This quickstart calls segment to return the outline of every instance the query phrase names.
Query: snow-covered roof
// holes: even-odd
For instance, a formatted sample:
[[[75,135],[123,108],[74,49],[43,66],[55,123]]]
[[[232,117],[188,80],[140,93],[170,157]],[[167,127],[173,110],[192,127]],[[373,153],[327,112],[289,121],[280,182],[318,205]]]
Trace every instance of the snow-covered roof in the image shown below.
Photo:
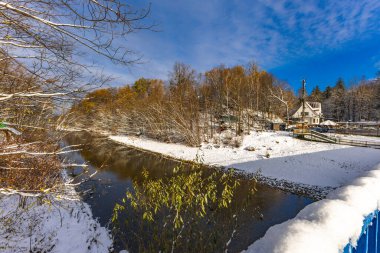
[[[321,105],[320,104],[319,102],[305,102],[305,108],[307,112],[311,112],[309,113],[311,114],[305,117],[320,117],[322,113],[321,111],[321,107],[315,107],[311,106],[311,104],[315,105],[317,104]],[[302,104],[300,104],[300,106],[295,110],[291,112],[291,117],[296,118],[300,117],[300,116],[302,109]]]
[[[310,109],[313,114],[313,116],[318,116],[320,115],[316,112],[319,111],[319,108],[312,107],[309,102],[304,103],[306,104],[306,106],[310,108]],[[314,101],[313,103],[315,103]]]
[[[336,123],[335,122],[330,120],[327,120],[321,123],[320,124],[320,125],[329,126],[334,126],[338,124]]]

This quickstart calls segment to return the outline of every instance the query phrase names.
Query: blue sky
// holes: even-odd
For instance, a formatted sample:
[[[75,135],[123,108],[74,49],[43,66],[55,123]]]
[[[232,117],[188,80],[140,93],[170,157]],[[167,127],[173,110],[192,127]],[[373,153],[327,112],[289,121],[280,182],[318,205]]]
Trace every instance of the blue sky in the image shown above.
[[[174,62],[179,61],[190,65],[199,72],[203,72],[221,64],[228,66],[253,62],[282,80],[287,81],[295,90],[300,87],[301,79],[307,78],[309,91],[315,84],[323,88],[327,85],[333,85],[338,78],[342,76],[347,83],[363,76],[372,79],[380,68],[380,0],[330,1],[320,1],[298,0],[293,1],[277,0],[176,0],[152,0],[151,5],[151,14],[147,22],[156,22],[159,32],[143,31],[131,35],[126,42],[127,46],[143,56],[143,63],[127,68],[120,66],[106,65],[105,71],[120,77],[115,83],[131,83],[140,77],[167,79]],[[148,6],[148,0],[130,4],[137,6]]]

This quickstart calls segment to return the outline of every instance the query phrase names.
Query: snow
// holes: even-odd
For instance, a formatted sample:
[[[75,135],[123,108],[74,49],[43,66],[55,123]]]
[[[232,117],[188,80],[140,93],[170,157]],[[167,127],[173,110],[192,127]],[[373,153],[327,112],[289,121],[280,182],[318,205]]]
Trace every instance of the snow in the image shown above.
[[[67,185],[63,195],[50,194],[44,199],[38,199],[38,197],[27,197],[23,209],[20,205],[25,197],[15,194],[6,195],[0,193],[0,252],[5,253],[29,252],[78,253],[93,253],[108,252],[112,247],[112,239],[108,230],[100,225],[93,217],[89,206],[81,201],[73,188]]]
[[[377,143],[380,144],[380,137],[366,136],[355,135],[345,134],[327,133],[325,133],[331,137],[337,138],[339,139],[346,140],[351,141],[349,140],[358,141],[365,141],[373,143]]]
[[[255,173],[259,171],[264,177],[291,182],[304,185],[336,188],[344,185],[356,178],[380,162],[380,150],[368,148],[346,146],[334,144],[305,141],[293,138],[288,132],[254,132],[244,138],[240,148],[224,147],[213,144],[203,144],[200,148],[184,146],[180,144],[164,143],[152,140],[142,138],[126,136],[110,136],[109,138],[117,142],[142,149],[166,155],[170,157],[185,160],[195,160],[198,155],[205,164],[211,165],[228,167],[232,167],[247,173]],[[254,151],[249,151],[246,149],[254,149]]]
[[[337,124],[337,123],[330,120],[325,120],[327,121],[322,121],[324,122],[320,123],[320,125],[325,126],[336,126]]]
[[[333,253],[342,252],[343,248],[350,242],[355,245],[361,233],[364,218],[379,208],[380,198],[380,163],[374,169],[363,176],[355,180],[349,185],[341,188],[330,193],[327,198],[309,205],[302,210],[295,218],[274,226],[267,231],[264,237],[257,241],[247,249],[246,253],[273,253],[277,252],[286,253],[316,252]]]

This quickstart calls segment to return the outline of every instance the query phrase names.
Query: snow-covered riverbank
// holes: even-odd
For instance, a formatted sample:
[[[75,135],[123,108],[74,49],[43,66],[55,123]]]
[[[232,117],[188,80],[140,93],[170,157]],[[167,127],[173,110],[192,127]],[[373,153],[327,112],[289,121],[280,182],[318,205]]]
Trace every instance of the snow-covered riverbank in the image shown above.
[[[108,252],[112,245],[112,239],[108,230],[100,225],[93,217],[89,206],[81,201],[72,186],[65,186],[62,195],[53,194],[48,194],[45,198],[33,197],[22,197],[18,194],[9,194],[0,193],[0,252],[4,253],[39,252],[68,253],[91,253]]]
[[[331,253],[342,252],[344,248],[349,242],[355,247],[362,232],[363,219],[374,211],[379,210],[380,196],[380,163],[361,177],[356,179],[347,186],[341,188],[329,194],[326,199],[311,204],[304,208],[295,218],[274,226],[267,231],[264,237],[257,241],[247,249],[246,253],[271,253],[280,252],[285,253],[318,252]]]
[[[331,189],[342,186],[353,180],[372,168],[380,162],[380,150],[323,143],[304,141],[291,137],[288,132],[255,132],[245,137],[240,148],[222,147],[212,144],[203,144],[200,148],[190,147],[178,144],[169,144],[142,138],[126,136],[110,136],[110,139],[120,143],[146,150],[163,154],[175,158],[185,160],[194,160],[199,156],[205,164],[217,166],[232,167],[247,173],[254,173],[260,171],[261,175],[267,178],[283,182],[287,182],[314,187]]]

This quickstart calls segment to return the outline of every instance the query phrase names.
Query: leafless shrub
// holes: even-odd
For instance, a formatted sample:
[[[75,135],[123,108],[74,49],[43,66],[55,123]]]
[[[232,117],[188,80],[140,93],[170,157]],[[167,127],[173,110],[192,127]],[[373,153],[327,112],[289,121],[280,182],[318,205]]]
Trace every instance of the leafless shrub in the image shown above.
[[[28,142],[23,143],[19,141],[12,143],[4,143],[0,144],[0,150],[4,150],[0,155],[0,188],[18,189],[20,191],[39,191],[50,188],[57,184],[62,182],[60,175],[61,165],[57,155],[51,154],[52,150],[56,150],[58,147],[51,145],[47,147],[45,142],[42,149],[41,142],[30,143]]]
[[[234,137],[233,140],[233,146],[237,148],[239,148],[241,146],[243,139],[242,141],[242,137],[238,136],[239,137]]]

